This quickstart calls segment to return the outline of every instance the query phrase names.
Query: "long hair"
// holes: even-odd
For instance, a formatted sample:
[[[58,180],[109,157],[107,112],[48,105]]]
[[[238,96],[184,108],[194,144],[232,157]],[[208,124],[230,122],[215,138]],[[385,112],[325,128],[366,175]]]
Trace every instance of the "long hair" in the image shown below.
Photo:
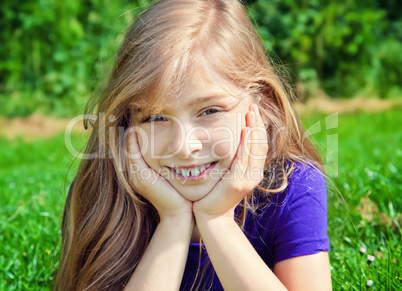
[[[292,162],[309,162],[321,168],[320,155],[305,135],[297,115],[293,111],[288,93],[273,67],[247,14],[244,6],[238,0],[166,0],[158,2],[141,14],[129,30],[118,53],[106,87],[99,96],[88,103],[87,111],[98,115],[84,153],[91,154],[94,158],[82,160],[75,179],[69,191],[62,224],[62,250],[55,290],[118,290],[124,288],[144,253],[159,220],[156,210],[130,187],[127,173],[124,169],[124,131],[129,126],[132,115],[139,111],[150,112],[163,107],[164,96],[178,96],[190,73],[195,69],[208,79],[211,71],[219,78],[239,90],[254,95],[267,126],[269,149],[266,161],[266,175],[259,187],[268,197],[271,192],[279,192],[287,187]],[[246,201],[243,205],[245,210],[251,205]]]

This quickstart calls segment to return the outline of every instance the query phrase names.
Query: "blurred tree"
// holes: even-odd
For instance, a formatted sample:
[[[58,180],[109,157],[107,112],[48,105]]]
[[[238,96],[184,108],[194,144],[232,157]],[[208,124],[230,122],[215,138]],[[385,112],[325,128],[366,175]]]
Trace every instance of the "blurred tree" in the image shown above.
[[[10,0],[3,0],[0,12],[0,37],[1,41],[0,52],[0,100],[4,101],[3,113],[10,115],[22,115],[31,113],[39,106],[62,113],[68,108],[78,104],[80,108],[85,102],[87,95],[94,89],[91,80],[97,71],[101,73],[101,67],[105,61],[117,47],[121,37],[123,27],[133,20],[137,12],[147,7],[151,1],[143,0],[132,1],[92,0],[71,0],[67,1],[47,0],[41,0],[37,1],[27,0],[14,1]]]
[[[287,0],[283,1],[275,0],[257,0],[255,4],[251,6],[250,14],[256,19],[257,27],[267,48],[277,54],[295,74],[300,81],[308,84],[318,82],[331,96],[350,96],[358,94],[379,95],[383,97],[402,94],[399,82],[394,76],[401,75],[401,68],[402,55],[394,53],[398,48],[402,51],[402,44],[396,42],[401,37],[402,24],[402,14],[394,13],[390,11],[401,9],[397,1],[390,1],[386,6],[383,1],[371,0],[354,1],[354,0],[338,1],[319,0],[303,1]],[[395,64],[390,64],[386,51],[391,54]],[[385,80],[381,77],[392,71],[391,78]]]

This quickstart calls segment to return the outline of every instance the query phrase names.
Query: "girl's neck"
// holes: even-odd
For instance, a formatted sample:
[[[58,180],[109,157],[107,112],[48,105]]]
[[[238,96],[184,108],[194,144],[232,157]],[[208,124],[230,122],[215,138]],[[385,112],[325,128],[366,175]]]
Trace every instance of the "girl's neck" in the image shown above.
[[[198,231],[197,227],[195,227],[191,238],[191,243],[199,243],[200,241],[200,235]]]

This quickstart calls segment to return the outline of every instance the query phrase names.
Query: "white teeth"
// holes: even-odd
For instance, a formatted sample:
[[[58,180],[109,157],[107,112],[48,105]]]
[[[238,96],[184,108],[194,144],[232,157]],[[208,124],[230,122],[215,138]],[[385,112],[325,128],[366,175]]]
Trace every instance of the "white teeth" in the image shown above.
[[[190,170],[188,169],[182,169],[182,171],[181,175],[184,177],[188,177],[190,174]]]
[[[183,169],[185,168],[179,169],[175,169],[176,173],[179,174],[184,177],[188,177],[191,176],[196,177],[198,176],[208,168],[211,164],[207,164],[199,168],[191,168]]]
[[[200,170],[196,168],[189,170],[191,171],[191,175],[194,176],[198,176],[200,174]]]

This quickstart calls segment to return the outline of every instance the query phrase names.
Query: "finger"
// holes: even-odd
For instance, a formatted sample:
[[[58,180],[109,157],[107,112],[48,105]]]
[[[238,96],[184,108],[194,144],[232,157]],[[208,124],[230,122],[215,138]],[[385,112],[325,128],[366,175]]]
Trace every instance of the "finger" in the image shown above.
[[[139,152],[139,148],[137,144],[136,138],[135,129],[134,127],[130,127],[125,131],[124,138],[126,145],[127,150],[123,153],[125,154],[124,158],[126,162],[126,168],[128,172],[128,175],[131,181],[133,181],[140,171],[140,166],[134,162],[138,159],[137,155]]]
[[[228,173],[221,179],[226,180],[232,181],[229,183],[222,183],[225,184],[231,184],[236,183],[236,181],[242,180],[246,175],[248,166],[249,156],[250,151],[248,147],[248,141],[250,134],[250,128],[247,127],[242,129],[241,134],[241,138],[240,143],[237,150],[236,155],[232,163]]]
[[[137,138],[136,133],[136,128],[134,127],[129,127],[125,132],[125,136],[124,136],[127,142],[128,153],[128,157],[133,160],[138,159],[138,156],[137,156],[140,152],[140,147],[139,147]]]
[[[127,153],[127,157],[133,162],[137,163],[141,166],[147,167],[147,165],[144,160],[140,145],[139,144],[138,133],[138,129],[137,127],[133,127],[126,131],[127,133],[127,145],[129,152]]]
[[[255,122],[254,127],[258,128],[258,131],[256,131],[260,134],[256,137],[263,139],[266,139],[267,134],[266,133],[266,126],[261,115],[258,107],[256,104],[252,104],[250,107],[250,111],[251,109],[255,114]]]
[[[238,191],[227,191],[230,195],[231,198],[235,200],[236,204],[249,192],[254,185],[250,186],[251,185],[248,181],[250,172],[250,155],[251,151],[250,148],[250,144],[252,132],[251,128],[247,127],[242,130],[241,141],[239,147],[238,154],[234,164],[231,169],[231,182],[228,186],[230,190],[231,186]],[[238,195],[233,195],[235,193]]]
[[[255,121],[254,125],[251,129],[250,139],[249,172],[249,179],[260,182],[263,177],[263,171],[267,154],[268,148],[266,130],[262,125],[262,119],[257,107],[254,103],[251,107],[255,116]]]
[[[215,214],[225,213],[237,205],[242,198],[249,193],[250,184],[245,178],[247,174],[248,164],[248,155],[249,151],[247,142],[250,136],[250,128],[248,127],[242,128],[240,142],[235,157],[229,169],[217,184],[207,196],[201,199],[204,209],[208,209],[208,212]]]
[[[261,119],[258,121],[259,113],[255,111],[251,104],[250,110],[246,115],[246,124],[250,127],[250,131],[248,143],[248,147],[250,151],[248,154],[249,158],[259,159],[264,158],[263,148],[259,146],[266,144],[266,136],[265,127],[260,125]]]
[[[256,125],[256,114],[254,110],[253,109],[253,105],[255,104],[251,104],[249,107],[249,111],[246,114],[246,126],[248,127],[252,127]]]
[[[132,181],[133,182],[137,181],[140,177],[140,173],[144,174],[144,170],[150,170],[148,166],[144,160],[142,156],[137,136],[135,127],[129,127],[125,132],[125,140],[127,145],[128,151],[125,152],[126,167],[129,176]]]
[[[234,161],[233,159],[232,167],[237,165],[238,166],[247,165],[248,163],[249,155],[250,151],[248,147],[248,142],[250,135],[250,127],[246,127],[242,129],[241,134],[241,138],[237,152]]]
[[[255,132],[253,135],[253,141],[258,141],[252,143],[257,144],[265,144],[266,142],[266,129],[261,116],[257,105],[255,104],[251,104],[249,108],[249,112],[246,115],[246,122],[247,126],[251,128],[251,130]]]
[[[254,159],[261,159],[265,160],[267,151],[268,151],[267,136],[266,128],[265,127],[257,105],[253,103],[249,108],[254,112],[255,122],[251,128],[252,131],[251,136],[251,154],[250,156]]]

